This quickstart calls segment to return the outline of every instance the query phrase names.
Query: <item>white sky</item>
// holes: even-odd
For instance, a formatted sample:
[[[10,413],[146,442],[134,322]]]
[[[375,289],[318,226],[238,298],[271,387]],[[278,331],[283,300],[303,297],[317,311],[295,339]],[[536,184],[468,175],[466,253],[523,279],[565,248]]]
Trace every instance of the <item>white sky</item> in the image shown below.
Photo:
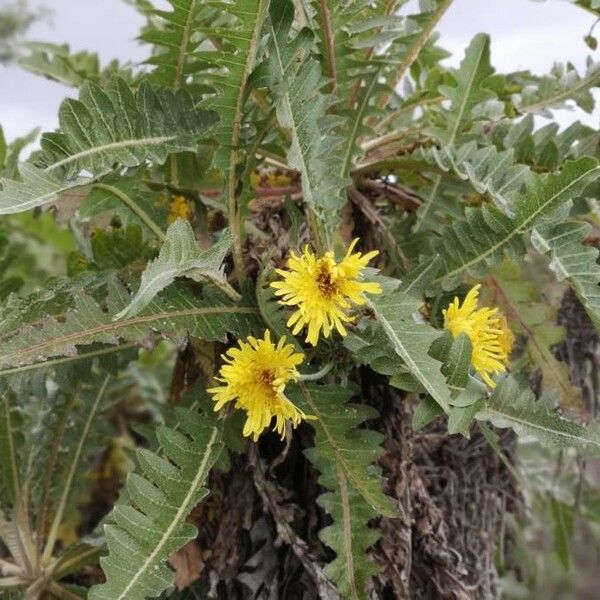
[[[580,69],[584,66],[586,56],[591,53],[582,39],[594,22],[593,16],[563,0],[536,2],[528,0],[454,0],[439,28],[442,45],[455,54],[449,64],[457,64],[462,57],[464,48],[477,32],[486,32],[492,35],[492,62],[499,72],[526,69],[540,74],[548,72],[555,60],[572,62]],[[120,60],[141,61],[146,57],[145,50],[135,41],[142,19],[132,8],[121,0],[42,0],[42,4],[54,11],[51,20],[34,24],[29,33],[29,39],[70,44],[73,51],[86,49],[98,52],[104,63],[117,56]],[[46,130],[57,127],[57,111],[60,101],[73,90],[13,67],[0,67],[0,121],[9,140],[26,133],[38,125]],[[591,116],[577,111],[561,113],[560,120],[565,125],[577,118],[595,127],[600,123],[600,107]],[[600,49],[594,53],[595,60],[600,60]]]

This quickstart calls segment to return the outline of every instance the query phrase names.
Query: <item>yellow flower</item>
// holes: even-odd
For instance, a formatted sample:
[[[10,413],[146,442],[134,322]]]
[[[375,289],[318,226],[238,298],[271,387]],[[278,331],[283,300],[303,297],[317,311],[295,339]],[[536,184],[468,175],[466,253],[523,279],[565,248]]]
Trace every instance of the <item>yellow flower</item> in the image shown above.
[[[166,221],[170,224],[174,223],[177,219],[181,218],[189,221],[191,214],[191,209],[189,203],[183,196],[180,195],[173,197],[169,205],[169,214]]]
[[[299,377],[296,367],[303,361],[303,355],[295,352],[293,345],[285,343],[285,338],[280,339],[276,346],[271,340],[270,331],[266,330],[263,339],[248,337],[246,342],[239,340],[239,348],[231,348],[222,357],[226,364],[221,367],[219,375],[216,379],[225,384],[208,390],[215,402],[214,410],[217,411],[230,402],[235,402],[235,407],[244,410],[248,415],[243,431],[244,437],[252,436],[255,442],[275,416],[276,421],[273,429],[281,435],[282,439],[285,435],[285,424],[289,420],[294,428],[304,419],[309,418],[288,399],[284,393],[286,383]]]
[[[461,333],[465,333],[472,342],[472,354],[471,363],[474,369],[492,389],[496,385],[489,374],[505,373],[509,357],[514,341],[514,337],[507,324],[505,317],[499,313],[497,308],[482,307],[478,309],[478,300],[480,285],[476,285],[468,293],[461,306],[458,298],[454,298],[447,309],[443,310],[444,320],[444,328],[451,332],[454,337],[458,337]]]
[[[326,339],[334,328],[342,335],[347,335],[344,324],[353,320],[351,313],[352,305],[363,305],[367,302],[364,293],[377,294],[382,292],[379,283],[359,281],[363,270],[369,261],[377,255],[379,251],[373,251],[363,255],[359,252],[351,253],[359,239],[355,239],[350,246],[344,258],[337,264],[331,251],[327,252],[320,259],[307,247],[301,257],[292,252],[287,264],[288,271],[277,269],[277,273],[284,279],[270,284],[276,289],[275,294],[282,297],[280,304],[297,308],[287,322],[288,327],[293,327],[293,335],[299,333],[304,327],[308,328],[306,341],[316,347],[321,331]]]
[[[292,184],[292,178],[288,175],[283,173],[261,172],[253,171],[250,175],[250,184],[253,189],[257,189],[262,186],[271,188],[288,187]]]

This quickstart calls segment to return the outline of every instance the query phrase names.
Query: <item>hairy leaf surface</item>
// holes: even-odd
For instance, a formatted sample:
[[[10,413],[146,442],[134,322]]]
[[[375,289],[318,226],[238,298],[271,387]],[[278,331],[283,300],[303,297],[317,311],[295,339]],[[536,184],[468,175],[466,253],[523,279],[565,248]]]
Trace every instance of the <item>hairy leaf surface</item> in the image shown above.
[[[104,89],[93,83],[86,83],[81,87],[79,100],[67,99],[61,105],[59,113],[60,131],[43,134],[41,143],[43,152],[36,165],[27,163],[20,166],[22,181],[1,179],[0,214],[19,212],[55,201],[61,192],[98,178],[112,170],[115,166],[132,167],[148,162],[163,164],[170,152],[196,149],[199,138],[207,133],[218,119],[216,113],[196,108],[188,91],[171,92],[163,89],[155,90],[148,84],[142,83],[135,94],[121,78],[112,78]]]
[[[106,583],[92,588],[89,595],[90,600],[141,600],[156,596],[172,584],[174,575],[165,562],[171,555],[196,535],[196,528],[185,521],[191,511],[208,492],[204,485],[211,468],[218,459],[223,447],[219,430],[210,423],[206,423],[198,413],[180,408],[178,414],[178,430],[162,426],[157,429],[157,435],[165,456],[160,456],[144,449],[138,451],[137,458],[142,473],[132,473],[125,484],[129,500],[117,505],[111,514],[105,530],[109,552],[108,556],[100,560],[107,579]]]
[[[381,470],[375,463],[381,451],[380,445],[382,438],[379,433],[366,429],[356,429],[364,420],[378,416],[372,407],[364,405],[347,405],[350,393],[336,386],[302,385],[291,390],[290,397],[309,414],[318,417],[312,424],[315,430],[315,446],[306,450],[305,454],[320,472],[319,483],[329,491],[319,497],[319,502],[333,518],[333,523],[320,532],[322,540],[336,552],[337,558],[326,567],[325,572],[336,584],[343,595],[354,600],[367,598],[365,587],[367,579],[376,572],[375,566],[366,555],[367,549],[376,542],[378,535],[374,530],[368,528],[368,521],[378,514],[394,517],[396,512],[391,502],[381,491]]]

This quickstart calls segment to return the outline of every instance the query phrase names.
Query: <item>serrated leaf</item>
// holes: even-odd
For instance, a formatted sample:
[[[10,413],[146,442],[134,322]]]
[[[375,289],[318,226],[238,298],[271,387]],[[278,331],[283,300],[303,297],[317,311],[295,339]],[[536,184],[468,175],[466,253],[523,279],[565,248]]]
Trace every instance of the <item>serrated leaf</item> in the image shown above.
[[[164,458],[144,449],[138,451],[137,456],[142,475],[136,472],[130,475],[126,483],[129,502],[117,505],[111,514],[105,530],[109,554],[100,561],[106,576],[106,583],[92,587],[89,594],[90,600],[144,600],[158,595],[173,583],[174,574],[166,562],[170,555],[196,536],[196,528],[185,521],[191,511],[208,492],[203,486],[213,465],[217,460],[223,447],[218,428],[203,422],[201,415],[192,411],[180,409],[178,416],[179,431],[161,425],[156,433],[164,451]]]
[[[440,149],[434,148],[424,153],[426,159],[434,161],[442,170],[452,172],[464,180],[468,180],[478,194],[488,194],[498,209],[509,215],[513,213],[514,200],[525,184],[531,177],[530,169],[526,166],[521,164],[515,164],[514,149],[510,149],[500,152],[493,146],[478,147],[477,143],[472,141],[457,149],[446,146]]]
[[[478,277],[484,274],[486,265],[497,263],[506,252],[519,256],[523,255],[525,250],[523,235],[561,206],[580,194],[600,173],[600,167],[594,158],[584,157],[574,161],[567,161],[560,173],[538,176],[531,181],[524,192],[515,200],[515,216],[510,218],[494,207],[484,206],[480,209],[471,209],[466,211],[466,220],[458,222],[446,229],[436,247],[436,252],[440,255],[442,263],[437,280],[451,285],[457,278],[468,273]]]
[[[345,203],[342,191],[349,182],[338,174],[344,171],[341,166],[340,145],[342,141],[337,130],[340,120],[326,113],[334,100],[321,91],[328,82],[322,77],[319,62],[308,55],[313,36],[308,30],[303,29],[293,38],[289,38],[294,15],[294,4],[289,0],[272,0],[270,10],[269,29],[272,47],[270,58],[260,74],[275,94],[278,122],[291,133],[291,144],[288,151],[289,165],[301,173],[304,200],[314,207],[322,220],[332,226],[335,214]]]
[[[118,73],[128,80],[133,79],[130,69],[120,67],[117,61],[113,60],[103,71],[100,67],[100,62],[97,54],[86,51],[72,52],[67,44],[61,45],[49,43],[29,42],[25,44],[29,54],[18,58],[18,65],[30,72],[68,86],[79,87],[87,81],[99,82],[107,79],[113,74]]]
[[[20,165],[22,181],[1,179],[0,215],[23,211],[55,201],[60,193],[103,176],[116,166],[135,167],[147,161],[162,165],[171,151],[196,150],[199,137],[206,134],[218,119],[216,113],[196,108],[189,93],[185,91],[174,93],[167,90],[155,90],[146,83],[142,83],[135,94],[122,79],[113,78],[104,89],[93,83],[86,83],[81,87],[79,100],[68,99],[63,102],[59,111],[60,131],[44,134],[41,143],[43,152],[35,166],[28,163]]]
[[[394,350],[404,362],[409,370],[446,412],[449,408],[450,392],[441,370],[442,363],[429,356],[429,350],[433,342],[440,336],[440,332],[424,322],[419,323],[415,318],[422,303],[421,301],[405,294],[401,290],[393,293],[385,294],[371,301],[371,306],[374,312]]]
[[[431,128],[430,133],[444,145],[453,146],[463,135],[462,129],[471,116],[474,108],[479,104],[495,97],[494,93],[485,87],[486,81],[495,72],[490,63],[490,37],[485,34],[477,34],[471,41],[465,51],[465,55],[455,75],[456,87],[440,86],[440,91],[452,103],[446,114],[447,120],[444,129],[438,128]]]
[[[167,230],[165,240],[156,259],[149,262],[142,274],[138,290],[133,297],[127,307],[115,315],[115,319],[134,316],[144,309],[155,296],[172,283],[177,277],[186,277],[198,282],[203,281],[227,285],[221,268],[222,264],[231,244],[232,237],[230,231],[226,230],[217,242],[204,252],[199,249],[190,223],[183,219],[177,219]]]
[[[555,274],[558,281],[567,281],[582,304],[595,326],[600,329],[600,267],[597,263],[598,251],[595,247],[584,244],[584,240],[591,232],[591,226],[585,222],[569,221],[558,225],[550,224],[535,228],[532,232],[531,239],[534,246],[539,252],[550,257],[550,268]]]
[[[469,125],[473,118],[473,109],[479,104],[495,97],[494,93],[490,90],[485,88],[485,83],[494,72],[490,64],[489,36],[482,34],[478,34],[473,39],[465,51],[465,56],[455,74],[456,82],[456,87],[440,86],[440,91],[451,103],[450,108],[445,112],[446,120],[443,127],[434,127],[428,132],[444,146],[450,149],[457,145],[469,140]],[[433,178],[430,191],[423,205],[418,210],[414,231],[419,231],[427,224],[436,205],[443,177],[440,173]]]
[[[552,117],[552,109],[564,108],[567,101],[571,100],[581,109],[592,114],[595,104],[591,88],[600,86],[600,64],[589,59],[585,75],[580,75],[571,63],[563,64],[555,63],[550,74],[539,77],[533,76],[528,72],[516,74],[515,80],[521,87],[520,92],[513,95],[513,102],[518,111],[523,114],[527,113],[538,114],[548,117]]]
[[[596,456],[600,455],[600,433],[596,425],[586,427],[564,418],[535,399],[534,393],[530,389],[520,387],[516,380],[509,376],[500,382],[489,399],[485,407],[478,415],[478,419],[491,421],[495,426],[503,428],[510,427],[520,436],[532,436],[545,446],[557,449],[573,447],[585,455]]]
[[[32,322],[13,320],[14,329],[5,331],[2,337],[3,354],[0,358],[0,371],[24,365],[30,365],[55,357],[77,355],[80,347],[99,342],[104,344],[117,345],[127,341],[143,344],[152,343],[155,335],[170,337],[180,344],[189,334],[206,340],[216,340],[229,331],[242,337],[247,335],[260,324],[256,308],[247,304],[235,305],[221,293],[207,286],[201,299],[191,294],[184,288],[174,285],[151,301],[149,305],[137,315],[114,321],[112,315],[120,311],[131,299],[119,285],[112,284],[108,301],[110,310],[106,311],[90,296],[84,292],[78,293],[71,308],[52,316],[46,316]]]
[[[318,501],[333,518],[333,523],[321,531],[320,535],[324,542],[336,552],[337,556],[326,568],[325,572],[334,582],[343,595],[354,600],[367,598],[365,586],[368,579],[377,572],[376,565],[366,556],[366,551],[378,538],[378,533],[368,527],[368,522],[377,515],[396,516],[396,511],[390,499],[384,496],[381,487],[381,469],[374,464],[381,452],[382,435],[372,430],[356,428],[365,420],[376,416],[376,411],[368,405],[348,405],[349,392],[337,386],[301,385],[290,388],[290,398],[309,414],[316,416],[316,420],[311,422],[315,430],[315,447],[305,450],[305,454],[320,472],[319,483],[329,491],[322,495]]]

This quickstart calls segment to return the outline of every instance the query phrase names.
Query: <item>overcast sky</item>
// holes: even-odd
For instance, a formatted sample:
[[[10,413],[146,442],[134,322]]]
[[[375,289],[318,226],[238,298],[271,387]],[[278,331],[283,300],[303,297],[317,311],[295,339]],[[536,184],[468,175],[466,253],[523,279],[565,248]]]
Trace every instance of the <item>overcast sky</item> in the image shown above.
[[[554,61],[572,61],[579,69],[584,66],[586,57],[591,52],[582,40],[594,21],[593,16],[574,6],[567,0],[549,0],[542,2],[527,0],[455,0],[439,27],[442,45],[455,54],[450,64],[456,64],[462,57],[464,48],[477,32],[489,32],[492,37],[492,62],[499,71],[528,69],[540,74],[548,72]],[[70,44],[73,51],[86,49],[98,52],[104,63],[115,57],[123,61],[139,62],[146,57],[146,50],[134,40],[143,21],[132,7],[119,0],[46,0],[41,3],[52,10],[52,17],[34,25],[29,32],[29,39]],[[11,67],[0,67],[0,121],[9,140],[38,126],[46,130],[57,126],[57,108],[62,98],[74,92],[66,87]],[[598,108],[593,116],[578,112],[562,112],[560,119],[563,125],[578,117],[596,127],[600,121],[600,113]],[[594,53],[595,60],[600,60],[600,49]],[[0,0],[0,5],[8,1]]]

